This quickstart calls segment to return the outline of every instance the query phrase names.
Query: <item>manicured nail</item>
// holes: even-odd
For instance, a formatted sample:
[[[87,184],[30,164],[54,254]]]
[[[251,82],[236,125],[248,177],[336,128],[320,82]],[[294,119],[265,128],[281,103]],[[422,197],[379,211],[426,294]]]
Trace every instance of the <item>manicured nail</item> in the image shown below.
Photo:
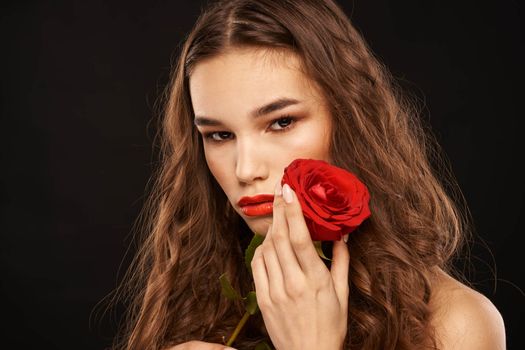
[[[283,189],[283,197],[286,203],[292,203],[293,199],[293,196],[292,191],[288,184],[284,184]]]
[[[348,235],[350,234],[346,234],[343,236],[343,240],[346,244],[348,240]]]
[[[222,350],[237,350],[237,349],[230,347],[226,347]]]
[[[282,193],[282,189],[280,180],[276,183],[275,188],[275,196],[280,196]]]

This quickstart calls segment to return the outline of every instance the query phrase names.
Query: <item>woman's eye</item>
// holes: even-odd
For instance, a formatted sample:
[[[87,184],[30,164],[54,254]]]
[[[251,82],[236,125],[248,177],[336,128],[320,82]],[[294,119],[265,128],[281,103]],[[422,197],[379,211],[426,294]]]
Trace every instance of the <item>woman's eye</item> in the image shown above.
[[[295,121],[291,116],[283,116],[273,121],[271,125],[277,124],[282,128],[280,129],[275,130],[278,131],[289,128],[291,123]]]
[[[205,133],[204,136],[207,140],[208,139],[213,142],[222,142],[226,139],[221,138],[223,137],[227,137],[227,135],[231,134],[228,132],[224,132],[220,131],[222,132],[213,132]],[[224,135],[227,134],[226,136]]]
[[[293,123],[296,121],[294,117],[288,116],[283,116],[274,120],[270,123],[270,127],[272,131],[279,132],[285,131],[291,128]],[[213,132],[204,133],[203,135],[205,139],[210,141],[214,143],[220,143],[224,142],[231,137],[231,133],[224,131],[217,131]],[[277,128],[272,127],[277,124]]]

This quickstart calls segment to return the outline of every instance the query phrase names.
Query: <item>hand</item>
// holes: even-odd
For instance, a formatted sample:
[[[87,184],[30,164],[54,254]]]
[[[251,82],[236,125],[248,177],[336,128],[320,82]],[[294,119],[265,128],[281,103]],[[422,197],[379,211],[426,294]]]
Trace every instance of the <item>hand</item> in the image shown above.
[[[233,350],[233,348],[227,347],[223,344],[209,343],[201,341],[194,341],[196,340],[187,342],[165,349],[166,350]]]
[[[313,349],[341,350],[347,331],[348,304],[349,290],[348,284],[349,254],[347,246],[343,241],[334,241],[331,270],[328,270],[318,255],[312,241],[296,194],[290,188],[291,203],[285,202],[281,193],[280,182],[277,182],[273,206],[273,221],[269,228],[263,243],[256,250],[251,263],[259,307],[269,335],[277,350]],[[287,184],[281,191],[286,191]]]

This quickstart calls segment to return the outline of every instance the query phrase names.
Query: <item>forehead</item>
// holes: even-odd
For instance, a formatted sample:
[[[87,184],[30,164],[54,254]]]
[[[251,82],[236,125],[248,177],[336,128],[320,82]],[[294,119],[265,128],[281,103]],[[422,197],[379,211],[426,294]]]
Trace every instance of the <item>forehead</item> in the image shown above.
[[[309,103],[320,102],[320,95],[315,83],[304,74],[301,59],[295,54],[286,50],[237,49],[203,61],[196,65],[189,79],[192,104],[196,115],[211,115],[220,116],[234,111],[246,113],[255,106],[259,106],[271,100],[284,97],[292,98]]]

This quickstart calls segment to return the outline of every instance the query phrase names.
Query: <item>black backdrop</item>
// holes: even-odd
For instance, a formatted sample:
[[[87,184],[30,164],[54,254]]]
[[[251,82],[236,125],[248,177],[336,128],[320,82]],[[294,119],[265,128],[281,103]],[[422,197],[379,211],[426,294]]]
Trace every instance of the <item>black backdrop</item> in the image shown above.
[[[204,1],[66,1],[26,2],[0,4],[2,85],[1,240],[0,244],[2,319],[0,342],[19,348],[98,349],[108,345],[114,332],[114,319],[91,317],[96,304],[115,287],[120,263],[124,269],[130,260],[124,258],[130,239],[131,226],[142,205],[145,185],[152,167],[152,139],[155,130],[147,126],[153,115],[154,104],[168,78],[170,60],[177,46],[196,18]],[[522,107],[519,102],[523,95],[523,8],[514,1],[508,0],[487,4],[476,1],[449,2],[433,1],[339,0],[374,50],[406,88],[425,100],[425,113],[448,156],[474,217],[477,231],[491,250],[486,249],[480,241],[473,246],[472,262],[476,273],[471,276],[478,289],[493,301],[505,318],[509,349],[525,348],[520,332],[525,312],[522,252],[524,182],[520,164],[523,160]]]

